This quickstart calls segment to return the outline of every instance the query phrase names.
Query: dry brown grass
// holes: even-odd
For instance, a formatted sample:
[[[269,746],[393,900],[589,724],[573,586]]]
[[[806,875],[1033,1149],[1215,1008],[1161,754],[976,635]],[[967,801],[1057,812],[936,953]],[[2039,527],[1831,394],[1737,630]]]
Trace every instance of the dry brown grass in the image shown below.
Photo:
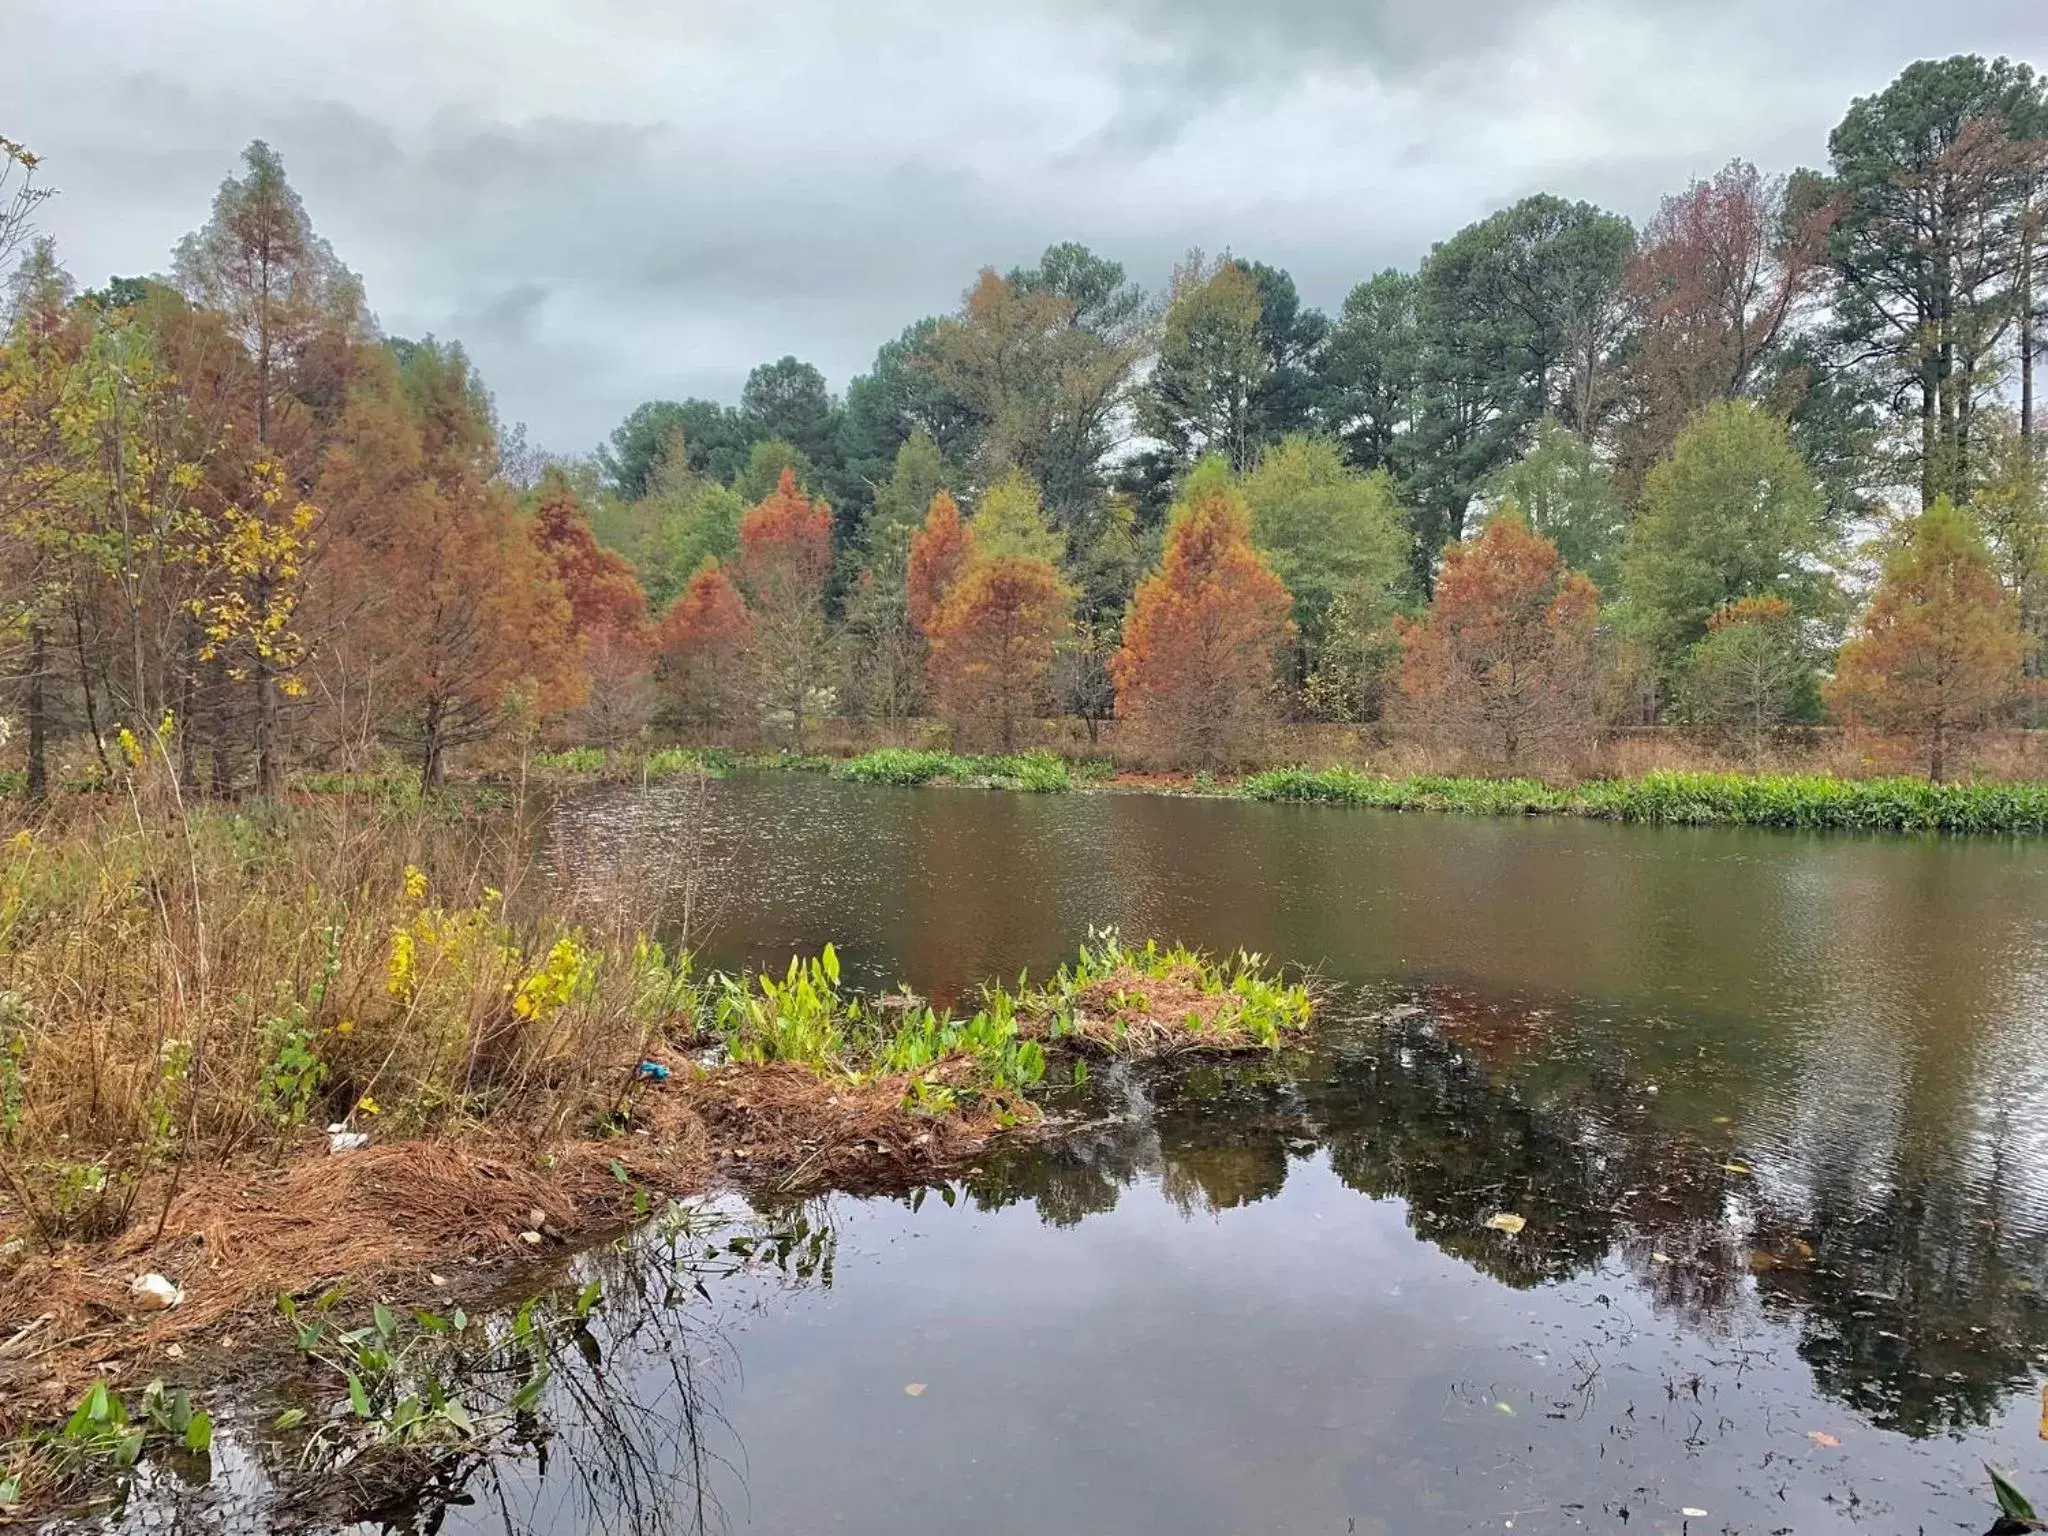
[[[189,1174],[254,1153],[280,1157],[312,1129],[331,1122],[420,1136],[477,1123],[545,1142],[618,1101],[647,1045],[690,1010],[682,968],[638,938],[638,913],[617,900],[572,922],[531,890],[517,818],[386,810],[346,801],[190,812],[144,774],[128,799],[73,799],[27,823],[0,827],[0,1230],[26,1222],[44,1241],[116,1233],[146,1210],[167,1211]]]
[[[1238,1000],[1230,994],[1206,990],[1199,965],[1187,963],[1168,966],[1162,975],[1148,975],[1131,968],[1088,984],[1074,996],[1069,1039],[1116,1050],[1120,1054],[1139,1060],[1184,1053],[1263,1050],[1266,1045],[1232,1026]]]

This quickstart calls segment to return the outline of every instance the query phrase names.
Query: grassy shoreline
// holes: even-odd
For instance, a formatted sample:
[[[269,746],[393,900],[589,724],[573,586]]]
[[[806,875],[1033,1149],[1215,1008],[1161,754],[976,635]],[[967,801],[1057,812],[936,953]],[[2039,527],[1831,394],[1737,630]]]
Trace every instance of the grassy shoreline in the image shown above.
[[[2048,835],[2048,781],[1933,782],[1905,776],[1850,778],[1827,774],[1662,770],[1628,778],[1587,779],[1559,784],[1535,778],[1430,774],[1386,775],[1346,766],[1277,768],[1235,779],[1196,774],[1121,775],[1102,759],[1066,759],[1045,751],[991,758],[889,748],[840,759],[669,750],[648,761],[648,779],[686,767],[720,777],[735,772],[786,771],[824,772],[841,781],[907,787],[962,787],[1048,793],[1093,791],[1235,798],[1271,803],[1306,803],[1397,811],[1499,816],[1567,816],[1655,826],[1722,826],[1811,831],[2025,837]],[[641,780],[640,768],[620,763],[602,776],[614,780]],[[556,759],[555,777],[578,778],[570,761]]]
[[[1396,779],[1343,768],[1274,770],[1245,780],[1236,791],[1247,799],[1485,815],[1560,815],[1659,826],[1740,826],[1789,830],[2015,836],[2048,835],[2048,783],[1938,784],[1915,778],[1846,779],[1820,775],[1784,775],[1662,771],[1626,780],[1591,780],[1561,787],[1530,779],[1494,779],[1423,775]]]

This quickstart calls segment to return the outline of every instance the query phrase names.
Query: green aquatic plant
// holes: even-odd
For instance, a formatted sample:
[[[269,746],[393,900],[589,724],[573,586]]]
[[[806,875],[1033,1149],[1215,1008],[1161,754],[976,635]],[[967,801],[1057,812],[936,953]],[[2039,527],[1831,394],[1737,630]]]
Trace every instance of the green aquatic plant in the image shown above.
[[[938,1085],[923,1083],[923,1076],[944,1063],[968,1067],[962,1082],[944,1085],[954,1091],[1018,1093],[1038,1082],[1045,1072],[1042,1048],[1018,1034],[1014,1002],[1003,996],[965,1020],[941,1014],[920,1001],[877,1002],[843,991],[838,953],[829,943],[817,957],[793,957],[783,975],[717,976],[712,979],[712,1020],[733,1061],[748,1063],[794,1062],[821,1074],[860,1080],[882,1074],[909,1074],[921,1080],[911,1091],[922,1107],[932,1108]]]
[[[936,1113],[954,1107],[963,1095],[1021,1096],[1045,1080],[1048,1049],[1079,1046],[1148,1057],[1186,1050],[1272,1049],[1309,1023],[1315,1003],[1308,984],[1288,978],[1254,953],[1219,960],[1181,945],[1129,947],[1112,929],[1093,933],[1075,960],[1040,986],[1021,975],[1015,986],[989,985],[973,1013],[960,1017],[907,997],[872,999],[844,990],[837,951],[829,944],[817,957],[794,957],[782,974],[715,975],[707,986],[709,1022],[735,1063],[788,1063],[855,1081],[899,1073],[915,1079],[906,1096],[912,1108]]]
[[[1238,792],[1247,799],[1497,815],[1567,815],[1652,825],[1724,825],[1809,830],[2004,835],[2048,834],[2048,783],[1937,784],[1918,778],[1845,779],[1826,775],[1767,775],[1696,772],[1655,772],[1635,779],[1597,780],[1562,788],[1529,779],[1493,779],[1422,775],[1394,779],[1341,766],[1316,770],[1300,767],[1272,770],[1246,779]]]
[[[997,778],[1001,785],[1032,793],[1056,793],[1071,790],[1074,785],[1074,778],[1066,761],[1052,752],[1039,751],[995,760],[1001,765]]]
[[[533,754],[530,765],[534,770],[545,773],[582,774],[602,773],[611,766],[612,760],[602,747],[578,746],[556,751],[539,751]]]
[[[940,782],[973,787],[1010,789],[1036,793],[1064,792],[1075,787],[1076,773],[1063,757],[1046,750],[998,756],[964,756],[942,752],[890,748],[873,751],[838,763],[833,770],[834,776],[848,781],[914,787]]]
[[[1307,982],[1289,979],[1256,953],[1243,951],[1222,960],[1182,945],[1164,946],[1152,940],[1132,947],[1113,929],[1093,930],[1072,966],[1063,966],[1044,990],[1026,995],[1022,1007],[1046,1016],[1051,1036],[1080,1035],[1099,1045],[1148,1054],[1187,1049],[1275,1048],[1310,1023],[1314,1010],[1314,994]]]
[[[648,780],[702,773],[710,778],[725,778],[732,767],[732,755],[720,749],[689,749],[670,747],[652,751],[639,763],[639,772]]]
[[[476,1328],[462,1307],[445,1316],[425,1309],[400,1315],[379,1301],[365,1326],[339,1328],[332,1314],[344,1291],[336,1286],[302,1309],[290,1296],[279,1296],[278,1306],[305,1360],[336,1383],[335,1411],[319,1418],[300,1453],[303,1466],[344,1450],[353,1456],[373,1447],[465,1446],[487,1440],[537,1403],[546,1383],[545,1364],[536,1357],[523,1359],[524,1368],[493,1373],[517,1377],[520,1384],[503,1403],[486,1408],[472,1401],[462,1380],[498,1348],[498,1342]],[[506,1348],[517,1357],[534,1334],[538,1298],[529,1300],[514,1316]],[[569,1326],[583,1330],[602,1289],[594,1280],[583,1287],[569,1313]],[[301,1407],[280,1414],[272,1427],[281,1432],[297,1430],[315,1418]]]
[[[958,779],[967,775],[966,760],[947,753],[884,748],[845,760],[835,765],[832,771],[834,777],[853,782],[915,787],[940,779]]]
[[[711,978],[713,1020],[732,1060],[747,1063],[793,1062],[820,1072],[842,1068],[848,1055],[849,1031],[858,1029],[863,1016],[863,1003],[840,992],[840,968],[835,948],[828,943],[818,957],[793,957],[781,978],[764,973],[737,976],[721,973]]]
[[[2042,1521],[2024,1493],[1999,1469],[1987,1462],[1984,1466],[1992,1484],[1994,1497],[2000,1511],[1999,1519],[1993,1528],[1995,1536],[2018,1536],[2022,1533],[2048,1531],[2048,1524]]]
[[[0,1449],[0,1514],[23,1502],[28,1489],[57,1499],[128,1476],[151,1444],[165,1445],[197,1455],[210,1451],[214,1439],[211,1414],[195,1407],[188,1391],[154,1380],[146,1386],[134,1411],[104,1380],[91,1385],[62,1425],[51,1432],[32,1434]]]

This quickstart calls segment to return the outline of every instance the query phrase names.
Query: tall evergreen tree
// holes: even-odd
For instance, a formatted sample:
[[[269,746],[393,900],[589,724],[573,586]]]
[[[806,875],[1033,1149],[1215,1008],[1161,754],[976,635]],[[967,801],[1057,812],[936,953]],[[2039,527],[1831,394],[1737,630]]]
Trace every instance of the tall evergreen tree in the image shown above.
[[[1977,468],[1977,414],[2000,382],[2002,349],[2035,304],[2019,277],[2031,244],[2025,237],[2037,150],[2028,143],[2048,135],[2048,85],[2025,63],[1960,56],[1912,63],[1884,92],[1855,101],[1829,140],[1840,213],[1831,233],[1830,251],[1839,279],[1835,302],[1843,345],[1875,370],[1887,395],[1918,418],[1909,466],[1926,506],[1941,496],[1966,497]]]
[[[1518,453],[1535,423],[1548,412],[1587,436],[1603,428],[1613,406],[1627,319],[1622,283],[1635,238],[1626,220],[1590,205],[1537,194],[1467,228],[1435,247],[1422,269],[1418,314],[1422,374],[1410,476],[1417,509],[1418,559],[1426,564],[1444,542],[1462,537],[1466,512],[1479,482]]]

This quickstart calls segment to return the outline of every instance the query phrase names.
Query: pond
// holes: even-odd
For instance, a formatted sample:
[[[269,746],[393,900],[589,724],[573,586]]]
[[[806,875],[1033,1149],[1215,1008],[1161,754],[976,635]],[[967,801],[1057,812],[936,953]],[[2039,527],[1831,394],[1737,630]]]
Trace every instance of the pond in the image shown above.
[[[608,1289],[598,1393],[557,1385],[552,1451],[479,1469],[439,1518],[450,1531],[1317,1533],[1982,1531],[1991,1521],[1986,1459],[2047,1489],[2048,1253],[2048,849],[2020,844],[1613,827],[1589,822],[1467,819],[1116,794],[1053,796],[868,787],[767,775],[714,785],[701,819],[683,789],[592,795],[562,809],[552,844],[564,879],[700,842],[718,869],[711,962],[777,964],[831,940],[857,980],[957,998],[985,978],[1050,969],[1095,927],[1263,954],[1319,973],[1331,1002],[1309,1045],[1270,1061],[1103,1079],[1088,1123],[1057,1141],[996,1151],[948,1185],[893,1199],[831,1196],[752,1217],[810,1256],[680,1285],[652,1233],[616,1263],[667,1279]]]

